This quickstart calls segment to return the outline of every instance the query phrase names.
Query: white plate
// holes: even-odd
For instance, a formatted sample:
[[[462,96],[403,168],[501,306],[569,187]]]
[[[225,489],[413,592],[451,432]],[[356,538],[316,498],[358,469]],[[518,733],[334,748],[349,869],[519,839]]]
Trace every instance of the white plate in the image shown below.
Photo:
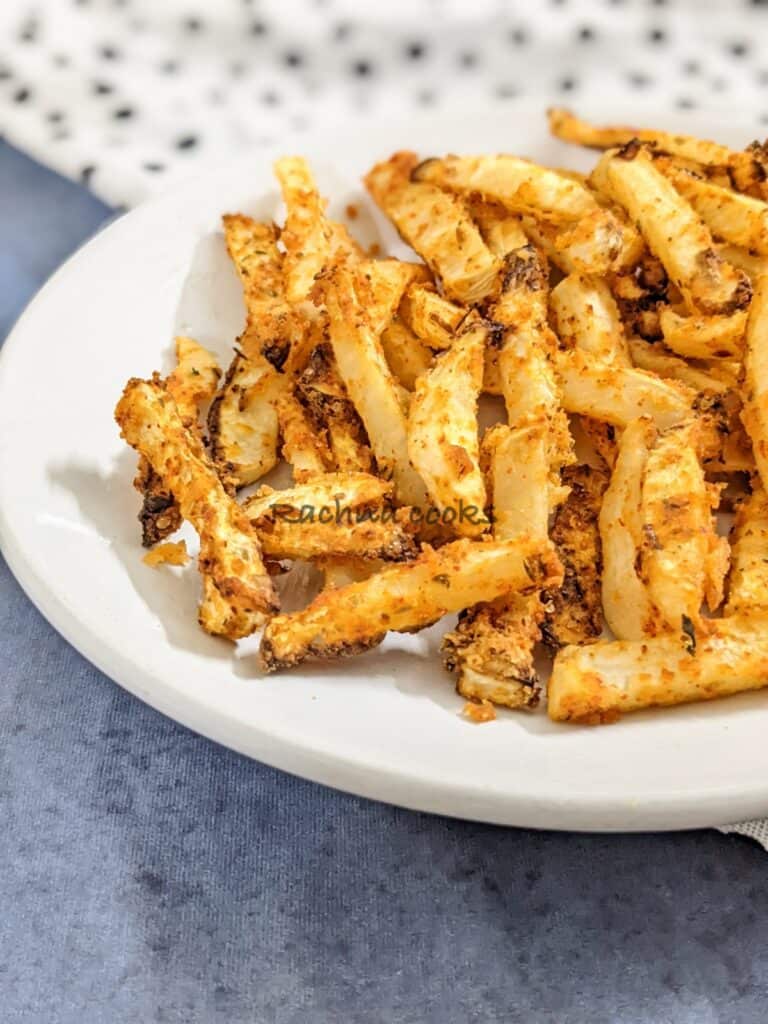
[[[196,623],[197,586],[193,566],[183,572],[145,567],[138,538],[137,497],[131,486],[136,457],[121,444],[111,415],[126,379],[166,366],[173,334],[189,333],[224,357],[244,317],[239,287],[226,257],[218,223],[221,212],[240,210],[264,217],[278,211],[269,158],[235,163],[131,212],[77,253],[41,291],[6,342],[0,361],[0,537],[5,556],[30,597],[66,638],[108,675],[149,704],[199,732],[267,763],[336,787],[409,807],[498,823],[559,828],[614,830],[687,827],[727,822],[768,812],[768,696],[759,693],[708,704],[631,716],[613,727],[585,728],[550,724],[545,715],[501,713],[495,723],[476,727],[458,716],[462,703],[436,655],[440,628],[411,638],[395,636],[381,649],[341,664],[308,666],[288,674],[261,678],[247,643],[236,658],[230,645],[202,634]],[[556,165],[589,166],[594,157],[554,142],[547,135],[542,110],[512,106],[508,116],[469,116],[373,125],[354,136],[302,143],[337,214],[351,201],[364,210],[354,226],[370,240],[382,226],[370,213],[358,180],[370,163],[397,148],[414,147],[425,155],[448,151],[514,151]],[[743,146],[755,127],[686,114],[668,124]],[[658,114],[632,115],[659,124]]]

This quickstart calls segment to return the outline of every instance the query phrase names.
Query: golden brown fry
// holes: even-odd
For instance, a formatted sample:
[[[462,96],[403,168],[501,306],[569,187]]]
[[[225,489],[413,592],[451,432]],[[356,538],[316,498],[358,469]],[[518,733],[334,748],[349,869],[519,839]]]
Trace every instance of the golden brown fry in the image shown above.
[[[200,411],[204,404],[212,399],[216,391],[221,372],[215,357],[191,338],[179,335],[175,340],[175,348],[177,364],[166,380],[166,387],[174,401],[184,424],[197,426]]]
[[[210,408],[208,418],[208,430],[213,458],[221,473],[233,481],[237,487],[256,482],[277,464],[278,420],[275,404],[284,384],[283,379],[263,356],[257,355],[250,359],[238,352],[231,363],[221,388]]]
[[[333,559],[353,557],[367,561],[380,560],[387,562],[408,560],[416,557],[417,549],[413,536],[415,526],[409,522],[409,510],[369,510],[370,516],[351,512],[348,517],[341,512],[337,521],[334,509],[330,509],[333,520],[307,522],[305,518],[275,514],[254,523],[264,554],[275,559]]]
[[[685,631],[691,625],[701,628],[701,605],[706,600],[710,610],[715,610],[722,600],[723,583],[728,563],[728,547],[725,539],[716,535],[712,510],[718,503],[719,489],[707,484],[697,453],[699,424],[693,419],[669,429],[660,436],[648,454],[643,476],[640,510],[642,525],[641,575],[651,601],[659,611],[668,629]]]
[[[725,262],[715,249],[712,237],[706,226],[674,187],[654,165],[648,153],[639,146],[630,144],[618,153],[608,153],[601,159],[602,173],[598,170],[598,178],[614,200],[624,208],[633,222],[637,224],[652,251],[661,261],[670,277],[682,294],[690,312],[727,316],[747,306],[751,295],[750,283],[743,272]]]
[[[572,646],[558,652],[548,686],[548,713],[553,720],[594,724],[615,721],[621,714],[646,708],[718,698],[768,685],[768,632],[764,619],[736,616],[709,622],[707,630],[689,636],[673,634],[652,639],[613,642],[605,641],[583,647]]]
[[[726,616],[738,615],[746,618],[752,616],[763,617],[768,607],[768,497],[759,479],[754,478],[752,493],[738,505],[730,538],[731,550],[731,567],[728,582],[728,600],[724,610]]]
[[[350,514],[342,510],[353,510],[370,506],[379,506],[392,496],[392,483],[367,473],[357,472],[328,472],[289,488],[278,491],[265,485],[244,501],[242,507],[252,522],[257,523],[276,512],[292,520],[300,518],[303,512],[308,522],[320,521],[321,509],[323,519],[329,521],[337,514],[346,518]]]
[[[313,421],[305,407],[291,390],[284,389],[278,394],[275,404],[282,440],[282,455],[291,466],[294,482],[299,484],[325,473],[333,466],[334,460],[329,450],[323,433]]]
[[[405,322],[417,336],[431,348],[440,350],[450,348],[453,342],[455,334],[467,314],[466,308],[456,305],[438,294],[433,288],[419,283],[410,286],[406,292],[400,307],[400,314]]]
[[[175,340],[176,366],[166,379],[166,387],[173,398],[183,422],[191,429],[198,430],[198,421],[201,409],[212,397],[216,390],[221,371],[214,356],[192,339],[184,336],[178,336]],[[142,545],[149,548],[174,533],[181,525],[182,517],[174,498],[145,458],[140,456],[134,486],[143,496],[142,507],[138,517],[142,527]]]
[[[742,420],[752,442],[755,460],[764,487],[768,486],[768,273],[758,278],[748,320],[745,341],[744,380],[742,392],[743,403]]]
[[[450,350],[440,356],[431,370],[418,380],[410,405],[408,420],[408,451],[412,465],[424,481],[430,497],[442,514],[442,522],[450,523],[459,535],[478,536],[488,525],[484,511],[486,503],[485,483],[479,465],[479,445],[477,419],[477,405],[483,377],[483,354],[489,327],[479,318],[473,316],[466,322]]]
[[[716,394],[726,394],[732,386],[716,377],[706,368],[679,357],[659,342],[651,343],[639,338],[629,338],[628,345],[633,365],[643,370],[654,373],[661,377],[679,381],[698,392],[708,392]]]
[[[483,449],[489,455],[493,513],[493,532],[496,539],[506,540],[525,532],[541,537],[546,537],[551,502],[550,497],[551,478],[549,440],[546,419],[541,418],[516,429],[499,423],[488,430],[483,439]]]
[[[322,427],[330,450],[329,464],[343,472],[371,472],[373,468],[373,457],[362,422],[347,392],[336,365],[331,346],[325,342],[315,348],[298,380],[298,390],[311,413],[315,424]]]
[[[721,257],[728,262],[744,271],[754,286],[757,277],[768,271],[768,259],[743,248],[726,243],[717,243],[716,248]]]
[[[638,639],[656,631],[655,623],[658,616],[637,567],[639,550],[642,542],[642,526],[640,508],[643,476],[649,452],[655,440],[657,430],[649,417],[630,422],[619,438],[617,456],[608,487],[605,491],[599,517],[599,528],[603,558],[602,601],[606,623],[619,639]]]
[[[564,569],[564,578],[561,588],[549,591],[547,596],[551,606],[542,625],[542,638],[548,646],[555,648],[574,643],[591,643],[601,635],[603,624],[601,593],[602,558],[598,520],[604,491],[608,483],[608,475],[604,470],[586,465],[567,466],[562,473],[563,484],[571,489],[564,503],[556,510],[550,536]]]
[[[568,412],[589,416],[622,428],[641,416],[650,416],[660,429],[667,429],[691,415],[695,392],[677,381],[663,380],[655,375],[639,369],[596,365],[588,356],[577,350],[560,356],[557,366],[562,389],[563,405]]]
[[[401,152],[393,155],[389,160],[376,165],[365,178],[366,186],[378,205],[392,221],[402,237],[422,258],[440,280],[447,295],[461,302],[476,303],[485,297],[493,287],[498,269],[498,262],[486,245],[465,204],[459,199],[429,184],[411,180],[411,173],[418,164],[418,157],[413,153]]]
[[[747,310],[740,310],[728,316],[685,316],[670,307],[661,307],[659,316],[660,328],[666,345],[674,352],[687,358],[710,359],[724,359],[741,358],[744,346],[744,335],[747,319]]]
[[[658,130],[619,125],[613,126],[595,126],[577,117],[565,108],[551,108],[547,113],[550,130],[554,136],[567,142],[598,149],[608,149],[624,146],[635,139],[648,143],[657,150],[701,164],[719,167],[727,167],[733,153],[726,147],[703,139]]]
[[[534,708],[539,704],[541,690],[533,662],[533,649],[539,638],[543,609],[538,595],[513,595],[463,610],[455,629],[444,635],[441,645],[444,666],[447,670],[458,674],[457,692],[468,699],[489,701],[495,704],[511,708]]]
[[[299,303],[307,299],[316,278],[331,256],[332,233],[325,215],[326,203],[320,196],[307,161],[300,157],[284,157],[276,161],[274,170],[280,184],[286,209],[286,222],[281,237],[286,253],[283,263],[286,296],[291,303]]]
[[[492,253],[500,258],[515,250],[527,244],[527,239],[519,216],[512,214],[499,204],[476,199],[470,199],[469,208],[472,216],[480,229],[482,236]]]
[[[715,184],[685,170],[680,169],[668,161],[661,159],[655,162],[659,168],[694,209],[715,236],[728,243],[751,250],[760,255],[768,255],[768,204],[759,199],[736,192],[732,189]]]
[[[388,366],[378,337],[370,324],[367,312],[370,297],[367,279],[345,264],[339,262],[324,280],[323,296],[329,318],[329,334],[340,376],[365,426],[380,472],[393,477],[398,500],[405,505],[422,505],[426,495],[423,484],[411,465],[408,456],[406,420],[401,405],[396,383]]]
[[[324,591],[304,610],[293,614],[275,616],[267,625],[262,638],[261,657],[266,670],[290,667],[312,656],[326,658],[360,653],[379,643],[388,630],[413,632],[435,622],[445,614],[510,593],[545,586],[557,577],[557,562],[548,548],[524,536],[509,542],[475,542],[463,539],[434,550],[427,546],[415,562],[386,569],[367,580],[337,589]]]
[[[241,214],[226,215],[222,218],[227,248],[242,284],[247,314],[245,331],[238,340],[238,346],[248,358],[258,359],[262,354],[278,369],[284,365],[292,345],[298,345],[305,330],[286,300],[283,281],[283,257],[277,245],[280,234],[276,225],[257,222]]]
[[[263,623],[265,615],[277,610],[277,598],[263,564],[258,539],[243,511],[226,492],[205,456],[202,446],[184,426],[174,404],[160,382],[132,379],[126,386],[115,413],[123,438],[144,456],[176,497],[183,515],[200,534],[199,568],[209,587],[219,598],[216,618],[209,617],[201,606],[201,620],[208,631],[234,639],[250,634]]]
[[[381,343],[389,368],[402,386],[409,391],[413,390],[418,379],[429,370],[433,362],[433,353],[426,345],[400,318],[396,316],[381,334]]]
[[[550,306],[554,315],[556,330],[561,341],[569,348],[577,348],[594,357],[595,361],[605,364],[631,366],[627,344],[618,308],[605,281],[593,276],[571,274],[563,279],[550,293]]]
[[[761,143],[755,140],[744,151],[732,152],[729,166],[730,176],[733,183],[738,190],[763,200],[768,200],[768,149],[765,142]]]

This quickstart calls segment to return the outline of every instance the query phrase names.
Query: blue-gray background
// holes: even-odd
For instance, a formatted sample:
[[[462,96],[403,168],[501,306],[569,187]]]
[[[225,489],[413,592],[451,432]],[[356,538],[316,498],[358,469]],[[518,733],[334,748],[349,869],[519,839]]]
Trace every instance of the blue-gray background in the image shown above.
[[[471,1022],[594,1024],[762,1024],[768,1013],[767,854],[749,840],[706,832],[636,836],[586,836],[494,828],[416,814],[353,798],[283,775],[201,739],[142,705],[85,662],[32,608],[0,558],[0,1023],[5,1024],[181,1024],[465,1024]],[[83,190],[51,174],[0,142],[0,338],[47,275],[112,213]],[[34,402],[34,381],[18,382]]]

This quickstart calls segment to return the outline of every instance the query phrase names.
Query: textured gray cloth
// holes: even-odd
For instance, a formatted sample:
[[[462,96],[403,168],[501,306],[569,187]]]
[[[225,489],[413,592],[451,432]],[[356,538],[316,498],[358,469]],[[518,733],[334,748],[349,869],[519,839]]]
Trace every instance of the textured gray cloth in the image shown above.
[[[768,902],[764,853],[755,844],[709,831],[645,836],[584,836],[496,828],[407,812],[341,794],[286,776],[201,739],[140,704],[78,656],[31,607],[0,558],[0,1021],[4,1024],[380,1024],[550,1024],[748,1024],[764,1020],[768,988]],[[53,267],[110,213],[92,198],[0,144],[0,332]]]

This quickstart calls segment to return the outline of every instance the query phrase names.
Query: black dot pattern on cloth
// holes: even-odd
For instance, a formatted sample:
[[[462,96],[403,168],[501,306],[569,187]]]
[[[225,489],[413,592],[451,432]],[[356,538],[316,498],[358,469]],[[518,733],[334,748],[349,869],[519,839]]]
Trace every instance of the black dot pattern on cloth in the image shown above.
[[[759,42],[768,35],[768,0],[745,0],[702,6],[700,0],[548,0],[525,5],[483,0],[462,4],[439,0],[391,0],[383,6],[349,0],[162,0],[5,0],[15,15],[0,14],[0,133],[116,203],[129,204],[205,162],[231,161],[294,131],[309,131],[325,125],[347,125],[364,113],[367,131],[376,118],[407,118],[410,111],[491,111],[496,104],[508,118],[518,101],[571,104],[588,116],[612,103],[620,120],[624,106],[634,102],[661,112],[718,108],[752,114],[757,136],[768,112],[768,60]]]

